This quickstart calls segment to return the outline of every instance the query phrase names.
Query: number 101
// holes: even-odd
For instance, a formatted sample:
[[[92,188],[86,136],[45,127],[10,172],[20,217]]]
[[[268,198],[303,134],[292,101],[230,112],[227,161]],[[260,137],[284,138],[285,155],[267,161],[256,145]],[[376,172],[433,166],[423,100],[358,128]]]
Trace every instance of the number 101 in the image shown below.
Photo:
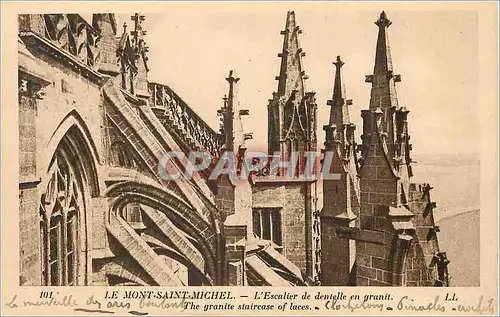
[[[50,291],[51,292],[47,291],[42,291],[40,294],[40,298],[52,298],[52,293],[54,292]]]

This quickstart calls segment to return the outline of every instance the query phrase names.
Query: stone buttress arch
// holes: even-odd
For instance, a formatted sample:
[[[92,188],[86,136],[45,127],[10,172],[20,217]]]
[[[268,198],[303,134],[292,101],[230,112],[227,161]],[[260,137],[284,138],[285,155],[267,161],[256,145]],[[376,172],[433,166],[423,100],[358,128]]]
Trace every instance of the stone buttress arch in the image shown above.
[[[211,280],[215,280],[216,273],[217,253],[217,245],[216,232],[212,224],[208,223],[198,214],[192,208],[187,202],[170,190],[154,182],[147,182],[139,181],[136,177],[136,180],[127,180],[111,185],[107,190],[106,194],[109,199],[109,211],[108,220],[112,213],[116,215],[128,204],[133,203],[137,203],[148,206],[159,211],[168,217],[177,227],[188,235],[194,238],[195,245],[202,255],[205,261],[207,272]]]

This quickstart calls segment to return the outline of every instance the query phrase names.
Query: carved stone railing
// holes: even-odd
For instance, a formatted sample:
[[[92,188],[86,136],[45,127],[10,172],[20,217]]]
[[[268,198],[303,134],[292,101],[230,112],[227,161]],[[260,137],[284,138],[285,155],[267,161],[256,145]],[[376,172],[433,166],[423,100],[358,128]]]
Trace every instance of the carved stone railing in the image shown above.
[[[82,17],[77,14],[21,14],[18,19],[19,21],[19,35],[27,46],[43,52],[57,59],[83,75],[93,80],[98,81],[102,80],[102,76],[97,71],[97,61],[99,57],[99,51],[97,47],[97,43],[101,36],[99,32]]]
[[[151,94],[151,106],[165,109],[164,113],[170,125],[177,130],[178,134],[182,135],[184,141],[190,146],[190,150],[203,151],[209,152],[213,157],[217,157],[221,144],[221,138],[220,134],[216,132],[193,110],[168,86],[154,83],[149,83],[149,90]]]
[[[94,28],[78,14],[44,14],[45,30],[45,36],[59,47],[75,56],[81,61],[89,67],[93,67],[96,63],[99,54],[98,53],[96,45],[100,37],[100,33]]]

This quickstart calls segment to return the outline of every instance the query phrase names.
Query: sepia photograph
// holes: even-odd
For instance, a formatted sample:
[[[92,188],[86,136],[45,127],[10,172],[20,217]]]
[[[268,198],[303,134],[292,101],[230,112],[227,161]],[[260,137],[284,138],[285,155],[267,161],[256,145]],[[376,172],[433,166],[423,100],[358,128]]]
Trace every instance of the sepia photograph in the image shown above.
[[[1,104],[10,128],[2,128],[2,170],[13,179],[2,178],[2,223],[3,233],[2,276],[13,280],[6,304],[9,309],[62,306],[80,313],[121,313],[144,316],[148,307],[166,309],[165,300],[179,299],[182,311],[230,312],[317,310],[317,314],[374,309],[429,313],[460,312],[492,313],[499,305],[490,293],[491,283],[498,283],[497,198],[497,129],[496,47],[487,28],[494,5],[371,3],[366,5],[334,2],[304,3],[211,2],[195,3],[160,2],[143,6],[132,2],[122,7],[96,2],[71,6],[27,6],[9,13],[10,33],[2,32],[3,51],[16,74],[2,71],[11,86],[1,88],[13,98]],[[418,287],[429,294],[429,305],[417,306]],[[259,300],[286,300],[267,308]],[[197,306],[196,300],[208,300],[210,306]],[[18,161],[18,165],[7,165],[6,159]],[[234,300],[241,300],[240,306],[230,308]],[[263,290],[249,286],[273,286]],[[470,307],[458,300],[471,300]]]
[[[366,40],[367,51],[352,53],[346,46],[341,11],[321,14],[324,37],[304,48],[300,12],[288,11],[281,14],[262,14],[264,20],[276,16],[276,21],[260,21],[254,13],[200,13],[195,25],[163,15],[130,14],[22,14],[18,16],[19,126],[20,285],[136,285],[347,286],[479,286],[479,158],[474,145],[461,143],[464,136],[474,142],[479,130],[476,111],[478,47],[471,46],[477,26],[477,15],[467,12],[397,13],[393,22],[389,12],[348,14],[357,19],[347,36]],[[213,41],[241,42],[243,36],[254,37],[248,27],[282,36],[268,47],[278,51],[276,56],[254,56],[267,41],[252,40],[244,44],[258,47],[242,57],[258,61],[242,66],[248,79],[236,77],[238,57],[233,68],[198,75],[195,60],[209,64],[213,53],[222,54],[228,47],[205,47]],[[332,61],[318,66],[326,76],[316,79],[317,88],[308,82],[309,73],[303,60],[312,63],[305,53],[306,48],[316,58],[327,47]],[[414,34],[411,29],[446,18],[453,33]],[[342,75],[357,67],[356,60],[373,61],[372,74],[347,82]],[[397,71],[399,64],[411,61],[407,53],[425,68],[402,76]],[[275,86],[259,71],[265,65],[277,71]],[[370,91],[369,98],[354,101],[348,93],[357,86],[357,96]],[[226,85],[219,95],[201,92],[209,78],[213,92]],[[180,67],[169,64],[185,65],[175,86],[168,81]],[[261,140],[254,141],[254,131],[267,129],[267,140]],[[325,100],[314,89],[329,90],[332,98]],[[450,76],[462,70],[467,80]],[[218,67],[214,64],[200,68],[200,73]],[[404,99],[397,95],[398,86],[404,86]],[[446,51],[436,52],[445,39]],[[280,29],[263,27],[267,24],[284,26]],[[252,88],[264,91],[252,97]],[[445,84],[429,88],[436,80]],[[245,90],[246,102],[237,91]],[[445,100],[450,90],[457,94]],[[389,37],[394,28],[398,37]],[[200,100],[196,93],[211,99]],[[211,76],[227,71],[227,76]]]

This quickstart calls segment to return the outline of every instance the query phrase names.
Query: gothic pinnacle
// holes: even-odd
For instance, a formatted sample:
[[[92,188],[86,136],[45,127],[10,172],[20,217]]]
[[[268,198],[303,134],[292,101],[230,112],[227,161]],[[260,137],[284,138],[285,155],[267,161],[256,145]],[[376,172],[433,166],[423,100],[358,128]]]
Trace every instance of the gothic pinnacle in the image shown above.
[[[330,113],[330,124],[342,125],[350,123],[349,112],[347,106],[352,104],[352,100],[346,100],[346,94],[345,87],[342,78],[342,68],[345,63],[342,61],[340,56],[337,56],[336,61],[332,63],[336,66],[333,93],[332,100],[327,101],[328,105],[332,106]]]
[[[230,70],[228,77],[226,79],[230,84],[231,87],[234,82],[238,82],[239,80],[239,78],[234,77],[233,72],[233,70]]]
[[[336,59],[336,61],[332,63],[337,67],[335,68],[340,69],[345,63],[342,61],[340,56],[337,56]]]
[[[239,104],[236,97],[237,93],[235,85],[241,79],[234,76],[234,71],[230,69],[228,77],[227,76],[226,80],[229,84],[229,90],[227,96],[228,97],[224,97],[225,111],[224,110],[225,118],[224,122],[225,124],[224,130],[226,134],[226,148],[231,151],[235,151],[239,147],[244,145],[244,139],[242,123],[241,119],[240,112]]]
[[[234,105],[235,93],[235,89],[234,85],[239,81],[239,78],[233,76],[234,73],[232,69],[231,71],[230,69],[228,77],[227,76],[226,81],[228,81],[229,85],[229,91],[227,97],[223,98],[227,108],[228,108],[228,111],[234,111],[235,103]]]
[[[278,54],[281,59],[280,75],[275,77],[278,81],[278,95],[288,98],[294,89],[298,91],[299,95],[304,95],[305,90],[304,87],[304,79],[308,79],[302,68],[302,58],[305,54],[300,46],[299,48],[298,35],[302,32],[296,22],[294,11],[288,11],[285,28],[281,33],[284,37],[282,52]]]
[[[395,83],[401,81],[401,76],[393,74],[393,68],[388,33],[388,28],[392,23],[388,18],[386,13],[383,11],[375,23],[378,27],[378,33],[374,66],[373,75],[367,75],[365,81],[372,83],[372,92],[371,96],[370,109],[374,110],[378,107],[385,108],[397,107],[398,105]]]
[[[376,48],[376,53],[374,69],[374,80],[389,80],[392,75],[393,68],[392,67],[392,58],[391,58],[389,41],[387,29],[392,23],[387,17],[386,12],[381,12],[379,19],[374,23],[379,27],[377,43]]]
[[[134,30],[130,32],[133,37],[133,41],[136,43],[139,43],[147,32],[143,29],[142,22],[145,21],[145,16],[138,13],[135,13],[131,18],[131,19],[134,23]]]
[[[344,85],[342,81],[342,72],[341,68],[345,63],[341,60],[340,56],[337,56],[336,61],[332,63],[336,66],[335,79],[334,85],[333,96],[332,105],[337,106],[342,106],[344,101],[345,95],[345,89]]]
[[[234,106],[235,89],[234,84],[238,82],[240,78],[234,77],[234,73],[233,70],[229,70],[229,75],[226,79],[227,82],[228,80],[229,86],[229,90],[227,98],[225,100],[227,107],[232,110],[233,112],[235,104]]]
[[[392,23],[387,17],[387,16],[385,12],[386,11],[382,11],[379,18],[375,23],[377,26],[382,27],[388,28]]]

